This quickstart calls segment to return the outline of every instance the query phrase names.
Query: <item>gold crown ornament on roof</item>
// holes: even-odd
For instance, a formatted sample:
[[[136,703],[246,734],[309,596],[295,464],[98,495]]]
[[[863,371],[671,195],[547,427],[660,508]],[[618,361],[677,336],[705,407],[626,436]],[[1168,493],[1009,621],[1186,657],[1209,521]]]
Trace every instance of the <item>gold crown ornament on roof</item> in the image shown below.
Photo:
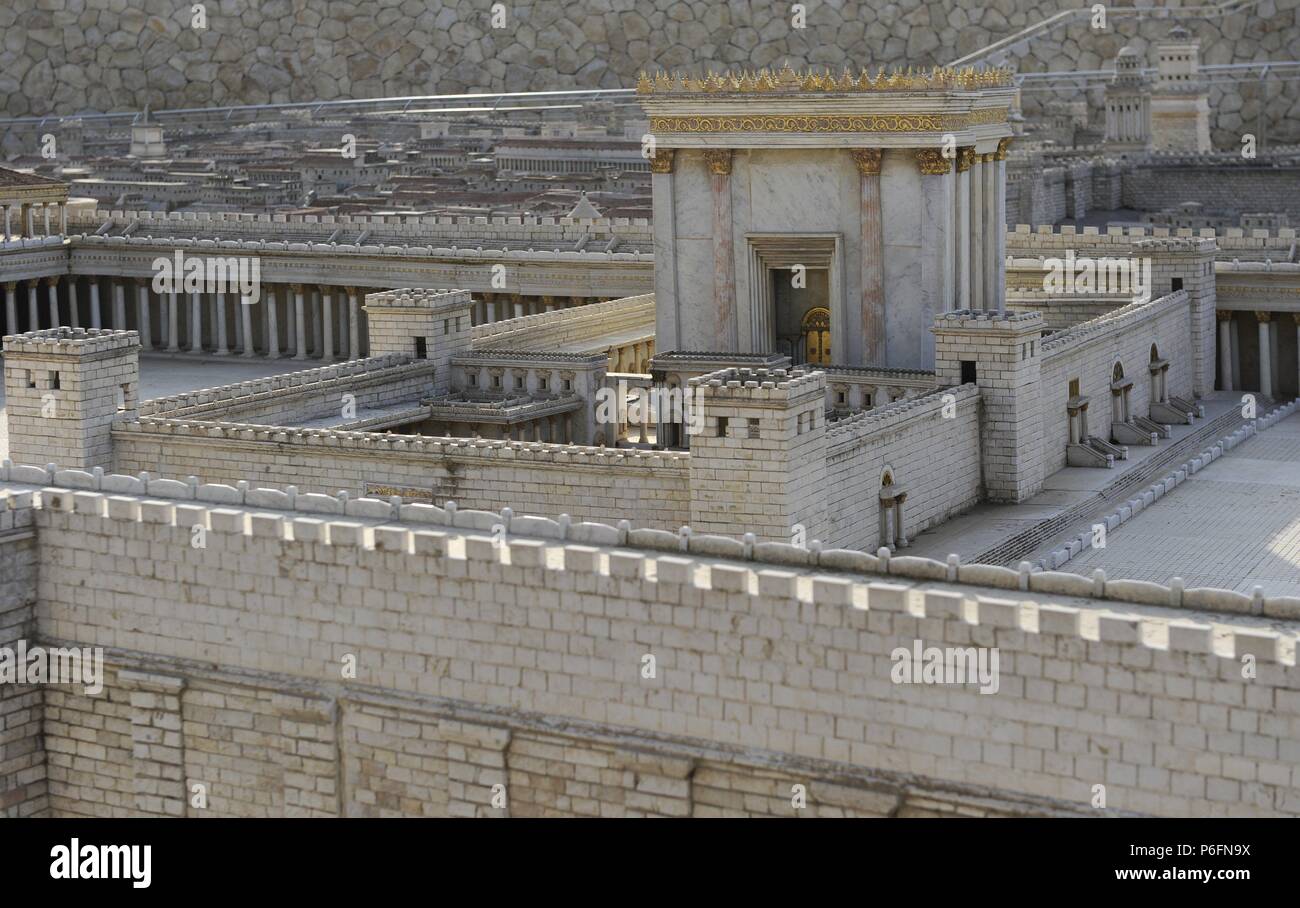
[[[1014,71],[1010,68],[934,67],[928,70],[892,68],[880,68],[873,77],[865,67],[856,75],[847,67],[837,76],[830,72],[805,71],[797,72],[787,64],[779,70],[763,70],[721,74],[710,71],[699,79],[683,73],[656,72],[653,76],[642,71],[638,78],[635,92],[639,95],[655,95],[697,93],[759,93],[783,91],[802,92],[868,92],[883,91],[966,90],[1012,87]]]

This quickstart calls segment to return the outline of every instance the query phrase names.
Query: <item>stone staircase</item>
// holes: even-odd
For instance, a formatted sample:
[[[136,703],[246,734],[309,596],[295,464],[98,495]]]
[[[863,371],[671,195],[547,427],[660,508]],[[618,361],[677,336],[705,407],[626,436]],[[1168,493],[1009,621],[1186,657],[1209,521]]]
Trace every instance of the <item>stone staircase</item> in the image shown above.
[[[1243,422],[1240,412],[1234,409],[1208,420],[1193,433],[1171,444],[1133,469],[1125,472],[1094,495],[1001,541],[970,559],[974,563],[1012,566],[1041,549],[1045,549],[1071,535],[1070,531],[1077,523],[1111,510],[1128,499],[1134,491],[1142,488],[1174,466],[1185,461],[1230,432]]]

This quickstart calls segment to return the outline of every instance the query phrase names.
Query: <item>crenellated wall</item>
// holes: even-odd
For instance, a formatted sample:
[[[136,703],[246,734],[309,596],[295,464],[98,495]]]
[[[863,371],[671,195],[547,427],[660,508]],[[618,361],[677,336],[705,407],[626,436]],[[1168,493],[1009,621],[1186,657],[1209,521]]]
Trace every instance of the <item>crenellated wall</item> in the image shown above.
[[[968,805],[985,814],[1093,814],[1094,785],[1106,786],[1106,813],[1225,816],[1300,814],[1300,779],[1294,765],[1300,685],[1294,662],[1300,600],[934,561],[575,525],[407,505],[396,522],[386,502],[352,502],[346,517],[139,495],[25,485],[33,480],[120,487],[130,479],[12,468],[1,480],[5,510],[30,513],[43,559],[35,611],[40,639],[104,647],[109,670],[103,695],[51,686],[47,703],[60,719],[45,723],[52,812],[59,815],[718,815],[791,815],[793,785],[807,785],[811,815],[952,815]],[[927,646],[996,647],[1001,655],[997,689],[893,683],[891,652],[920,640]],[[114,609],[93,608],[79,590],[112,591]],[[208,808],[194,808],[185,795],[194,783],[207,786]],[[166,746],[142,747],[156,729],[177,731]],[[1257,677],[1242,678],[1240,658],[1257,659]],[[505,807],[492,806],[493,785],[504,785]],[[205,545],[193,546],[194,525],[206,528]],[[646,654],[656,657],[653,678],[642,673]],[[508,521],[504,545],[490,527]]]

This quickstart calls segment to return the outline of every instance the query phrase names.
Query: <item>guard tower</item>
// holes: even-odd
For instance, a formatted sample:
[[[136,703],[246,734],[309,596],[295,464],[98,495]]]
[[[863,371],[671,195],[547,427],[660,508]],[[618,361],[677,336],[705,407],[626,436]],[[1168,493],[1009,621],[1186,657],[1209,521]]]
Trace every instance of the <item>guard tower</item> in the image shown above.
[[[1009,70],[937,69],[926,72],[797,73],[789,69],[692,78],[642,75],[637,89],[654,141],[651,163],[655,217],[657,349],[788,355],[795,362],[933,368],[934,348],[929,329],[936,315],[957,308],[1000,308],[1004,290],[1005,159],[1013,130],[1008,120],[1015,93]]]
[[[470,350],[473,300],[469,291],[452,289],[401,289],[366,295],[364,309],[367,315],[370,355],[401,354],[434,361],[436,366],[432,393],[443,394],[451,389],[451,361],[454,356]]]
[[[1199,42],[1183,26],[1175,26],[1169,33],[1165,41],[1157,45],[1157,80],[1151,94],[1152,141],[1155,149],[1185,152],[1208,152],[1212,150],[1209,127],[1209,108],[1207,91],[1199,72]]]
[[[119,418],[134,419],[137,407],[139,335],[134,331],[57,327],[3,338],[6,407],[11,461],[32,465],[56,464],[63,468],[89,469],[112,466],[112,423]]]

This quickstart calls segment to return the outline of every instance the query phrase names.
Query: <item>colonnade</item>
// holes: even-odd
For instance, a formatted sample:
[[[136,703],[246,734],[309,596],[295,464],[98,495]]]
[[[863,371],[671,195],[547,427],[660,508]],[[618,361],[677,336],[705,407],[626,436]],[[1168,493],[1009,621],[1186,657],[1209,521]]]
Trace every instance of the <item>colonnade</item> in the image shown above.
[[[246,305],[236,293],[211,291],[155,293],[150,278],[90,277],[66,274],[4,283],[4,334],[9,334],[60,326],[138,330],[143,349],[177,353],[278,357],[318,360],[324,364],[368,355],[362,288],[304,284],[263,284],[259,300]]]
[[[1300,312],[1219,310],[1217,314],[1218,324],[1218,344],[1219,389],[1227,391],[1257,391],[1262,397],[1275,398],[1300,393]],[[1295,348],[1284,350],[1284,332],[1295,337]]]
[[[491,292],[478,294],[473,311],[475,325],[488,324],[508,319],[572,308],[590,303],[609,301],[615,297],[592,297],[553,295],[528,295],[517,293]]]
[[[421,427],[422,434],[433,437],[478,438],[542,442],[557,444],[573,444],[573,420],[571,412],[530,418],[524,417],[512,423],[460,422],[450,419],[440,419],[436,417]]]
[[[52,229],[52,218],[56,219],[59,235],[65,235],[67,231],[67,210],[65,201],[50,202],[0,203],[2,210],[4,227],[3,240],[55,235]],[[38,231],[36,226],[38,221],[43,225],[43,231]]]

